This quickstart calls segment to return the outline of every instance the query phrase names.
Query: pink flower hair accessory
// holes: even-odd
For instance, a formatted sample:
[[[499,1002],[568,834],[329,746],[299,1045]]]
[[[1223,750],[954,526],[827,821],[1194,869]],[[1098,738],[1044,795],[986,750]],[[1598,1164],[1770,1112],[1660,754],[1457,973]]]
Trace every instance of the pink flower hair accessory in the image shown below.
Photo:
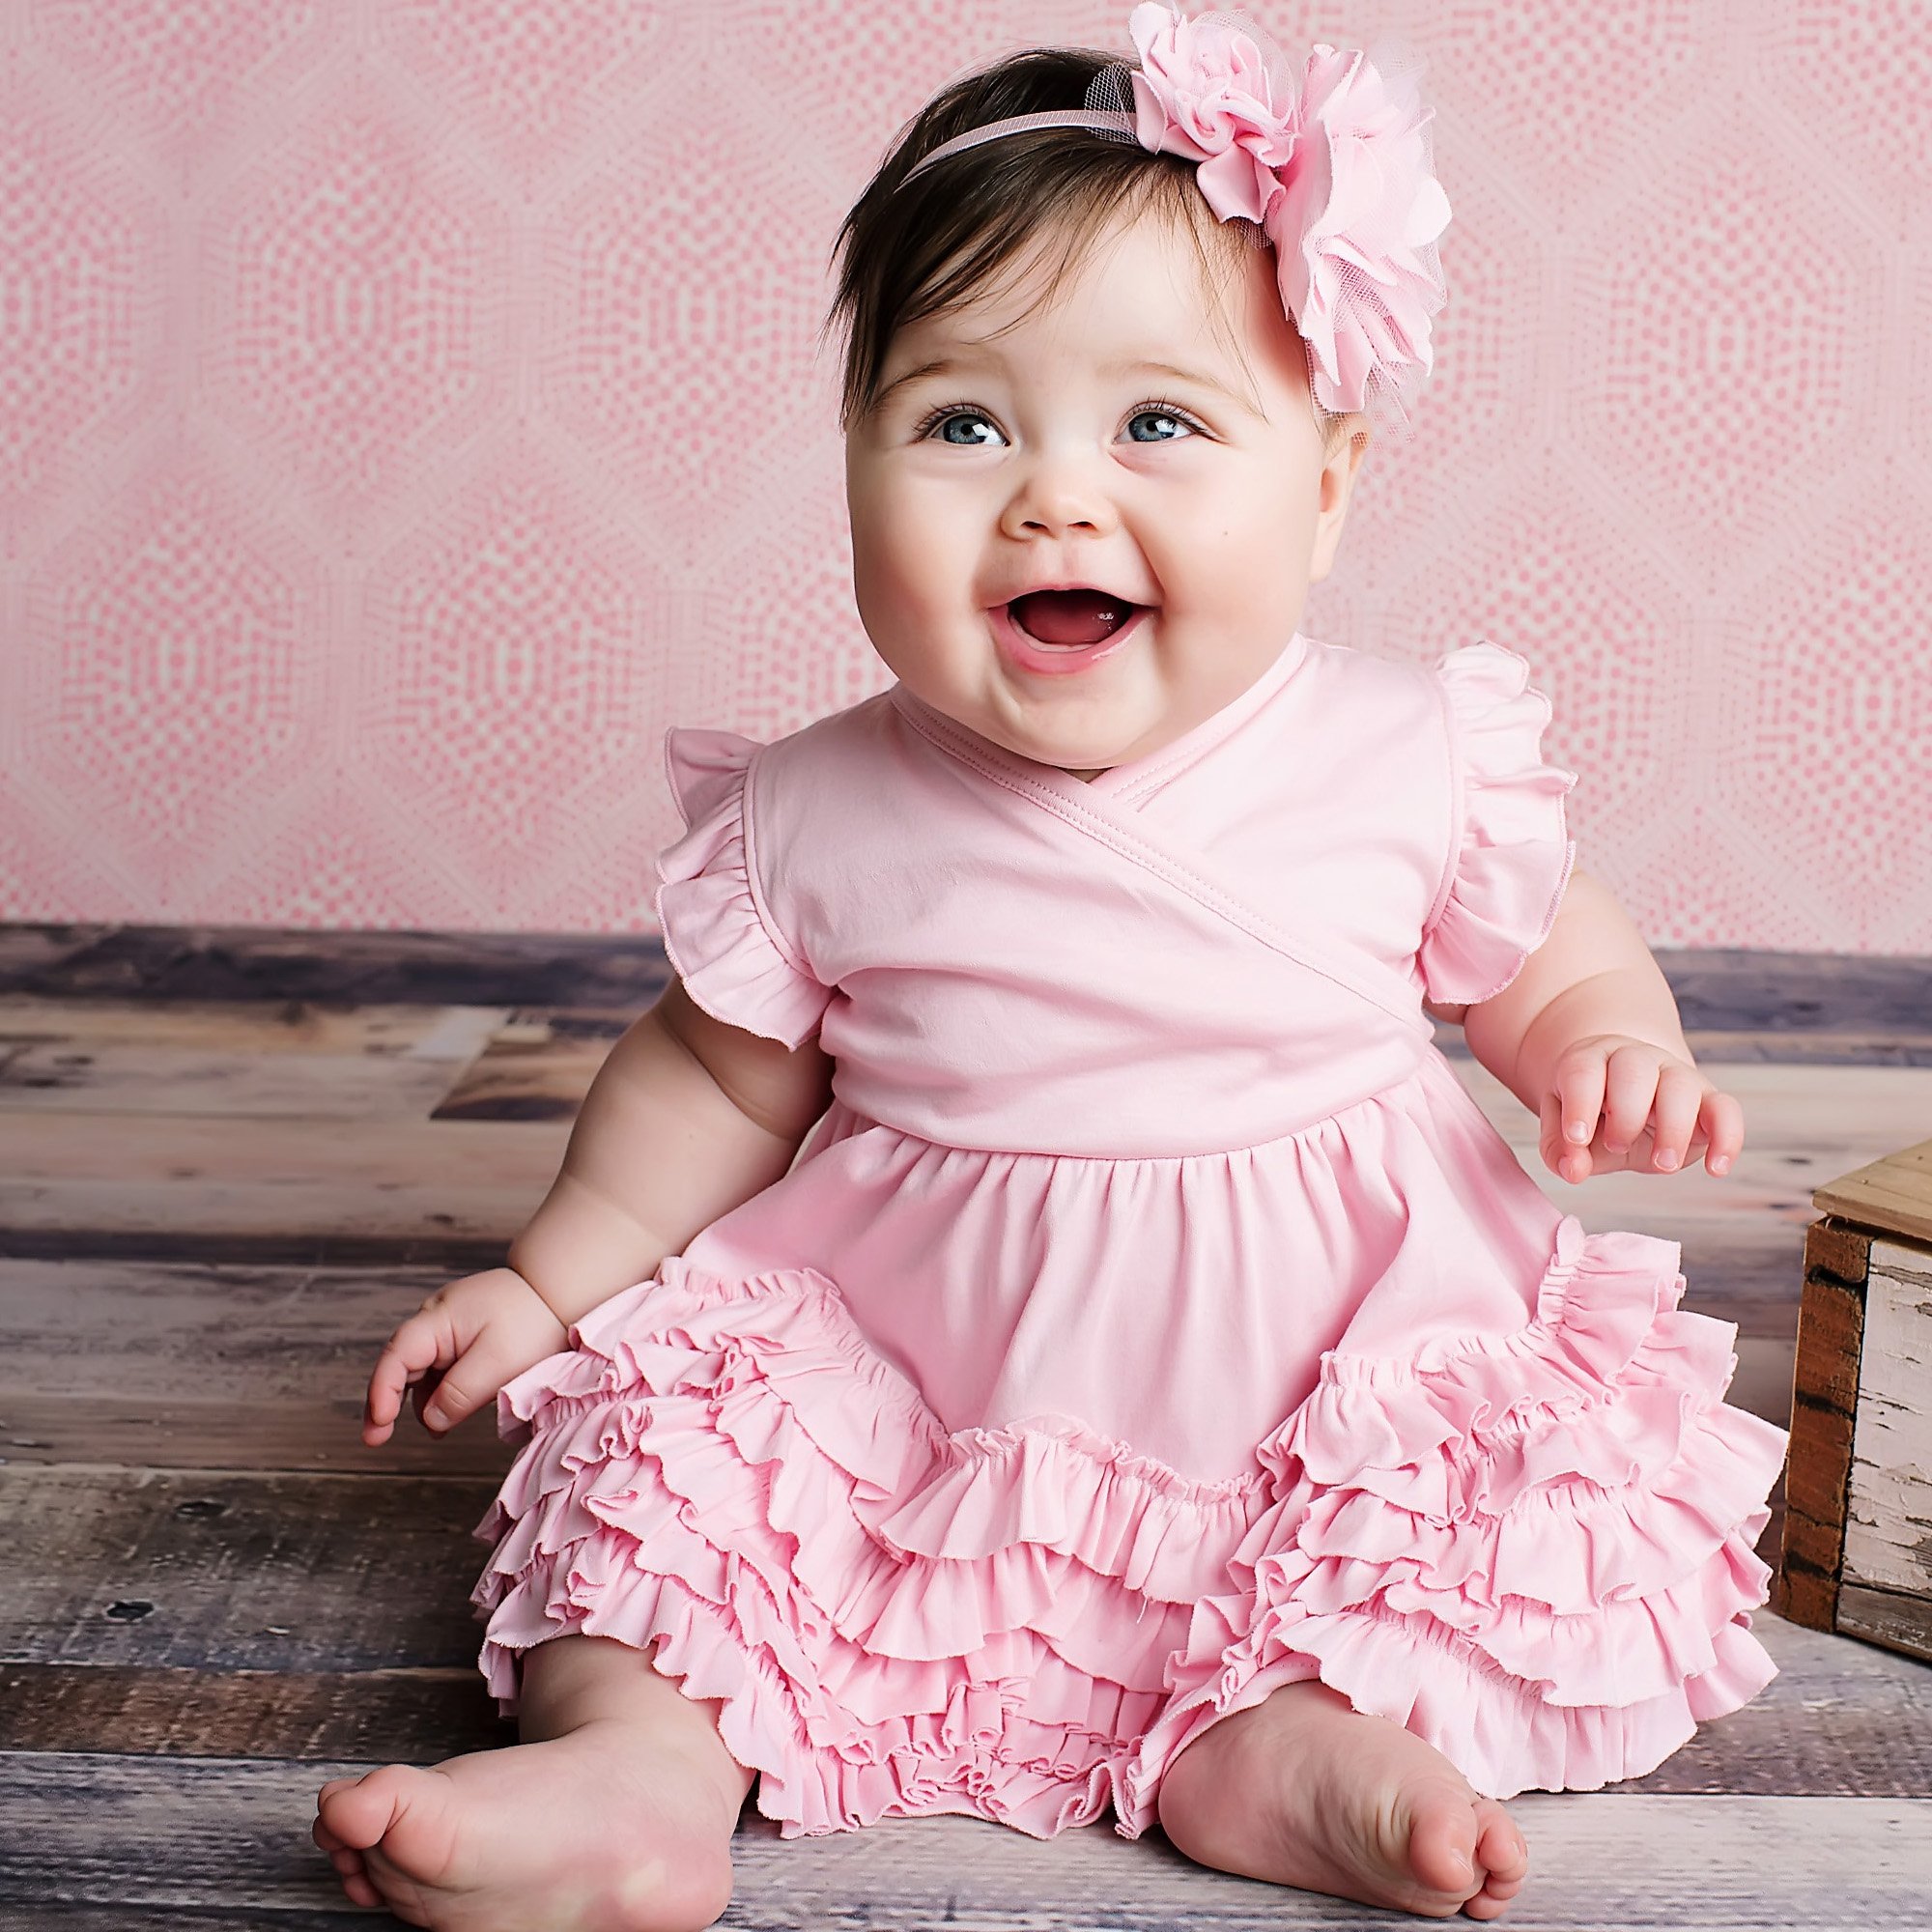
[[[1147,0],[1128,18],[1140,65],[1109,67],[1089,87],[1086,109],[1021,115],[973,129],[929,151],[899,184],[953,154],[1007,134],[1043,127],[1077,127],[1195,161],[1202,192],[1218,219],[1253,221],[1273,246],[1282,303],[1307,346],[1311,389],[1325,411],[1367,413],[1377,432],[1406,438],[1414,395],[1433,365],[1431,321],[1446,298],[1435,243],[1451,218],[1447,197],[1434,173],[1429,110],[1418,105],[1416,60],[1390,48],[1378,64],[1366,54],[1316,43],[1298,71],[1244,13],[1218,13],[1188,18],[1177,7]]]

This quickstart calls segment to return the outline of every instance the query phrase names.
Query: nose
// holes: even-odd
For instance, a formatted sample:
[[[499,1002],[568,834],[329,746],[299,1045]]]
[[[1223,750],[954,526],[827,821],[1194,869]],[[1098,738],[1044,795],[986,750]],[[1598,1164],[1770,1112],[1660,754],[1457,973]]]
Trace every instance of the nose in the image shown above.
[[[1077,533],[1106,535],[1118,527],[1118,514],[1098,472],[1096,459],[1067,449],[1041,449],[1032,452],[1019,468],[1001,518],[1002,533],[1023,540]]]

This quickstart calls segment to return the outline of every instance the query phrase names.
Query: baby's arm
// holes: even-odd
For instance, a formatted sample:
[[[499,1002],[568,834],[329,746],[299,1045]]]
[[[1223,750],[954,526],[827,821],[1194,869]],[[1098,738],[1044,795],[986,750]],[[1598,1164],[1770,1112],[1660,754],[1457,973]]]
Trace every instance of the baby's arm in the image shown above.
[[[391,1337],[372,1374],[362,1436],[372,1447],[387,1439],[409,1385],[421,1382],[417,1408],[425,1425],[440,1434],[493,1398],[505,1381],[564,1346],[568,1326],[608,1297],[648,1278],[700,1230],[784,1175],[804,1135],[829,1103],[832,1062],[812,1039],[793,1050],[714,1018],[697,1008],[675,978],[659,1002],[624,1034],[599,1069],[576,1121],[560,1171],[538,1210],[508,1249],[507,1265],[464,1278],[438,1291]]]
[[[696,1005],[675,978],[659,1003],[619,1039],[585,1097],[557,1178],[541,1207],[509,1249],[508,1262],[566,1325],[615,1293],[649,1278],[665,1256],[678,1254],[693,1236],[784,1174],[806,1133],[829,1103],[831,1062],[812,1039],[794,1050],[714,1018]]]
[[[1711,1172],[1723,1172],[1743,1144],[1742,1108],[1697,1072],[1668,983],[1628,913],[1594,876],[1573,869],[1554,926],[1510,984],[1492,998],[1463,1009],[1463,1027],[1472,1054],[1542,1120],[1545,1161],[1566,1179],[1639,1164],[1665,1172],[1708,1146]],[[1588,1127],[1582,1142],[1564,1137],[1564,1129],[1580,1122]]]

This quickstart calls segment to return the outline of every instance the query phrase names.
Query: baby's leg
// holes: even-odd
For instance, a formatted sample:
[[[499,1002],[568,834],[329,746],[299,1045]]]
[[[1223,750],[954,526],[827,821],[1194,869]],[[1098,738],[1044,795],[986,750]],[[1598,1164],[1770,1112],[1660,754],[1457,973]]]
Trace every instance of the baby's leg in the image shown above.
[[[1214,1721],[1186,1745],[1166,1771],[1156,1802],[1161,1828],[1183,1854],[1215,1868],[1432,1918],[1495,1918],[1520,1888],[1529,1863],[1522,1836],[1500,1802],[1477,1795],[1456,1768],[1427,1742],[1389,1719],[1357,1712],[1345,1695],[1313,1679],[1280,1688],[1257,1705]]]
[[[733,1761],[717,1732],[718,1700],[692,1701],[640,1652],[608,1638],[571,1635],[540,1644],[524,1655],[519,1746],[454,1758],[432,1770],[395,1765],[323,1787],[313,1835],[334,1863],[350,1900],[360,1906],[384,1904],[408,1923],[456,1932],[697,1932],[723,1915],[731,1893],[730,1839],[754,1774]]]

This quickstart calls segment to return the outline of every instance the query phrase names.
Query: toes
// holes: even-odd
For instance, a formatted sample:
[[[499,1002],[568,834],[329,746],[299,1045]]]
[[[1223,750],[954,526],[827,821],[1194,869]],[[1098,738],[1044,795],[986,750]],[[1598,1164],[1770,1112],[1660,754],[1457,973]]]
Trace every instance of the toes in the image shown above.
[[[327,1833],[333,1841],[323,1849],[363,1851],[379,1844],[407,1804],[412,1785],[427,1774],[408,1766],[389,1766],[356,1778],[331,1781],[320,1794],[317,1832]]]
[[[1482,1877],[1472,1861],[1475,1836],[1467,1811],[1452,1804],[1430,1808],[1412,1825],[1408,1848],[1409,1861],[1415,1879],[1427,1888],[1463,1897],[1481,1887]]]
[[[1513,1891],[1526,1874],[1528,1867],[1527,1847],[1520,1832],[1507,1812],[1494,1801],[1485,1801],[1478,1808],[1479,1833],[1477,1851],[1492,1881],[1509,1884]]]
[[[352,1875],[344,1875],[341,1881],[344,1891],[351,1903],[363,1908],[384,1906],[385,1899],[364,1873]]]

